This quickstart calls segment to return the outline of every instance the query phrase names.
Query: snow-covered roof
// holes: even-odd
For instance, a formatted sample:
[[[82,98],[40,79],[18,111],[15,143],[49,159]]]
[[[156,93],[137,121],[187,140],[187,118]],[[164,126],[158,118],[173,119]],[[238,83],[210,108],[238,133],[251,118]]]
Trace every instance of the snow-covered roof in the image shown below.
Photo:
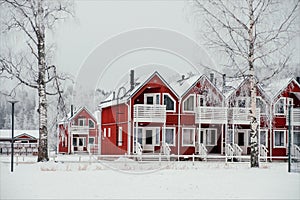
[[[67,116],[60,120],[59,124],[62,124],[73,119],[75,116],[83,110],[86,110],[93,119],[97,122],[98,122],[96,116],[97,115],[95,115],[89,111],[86,107],[82,106],[84,107],[81,107],[73,112],[73,114],[72,116],[70,111],[67,115]]]
[[[14,130],[14,137],[17,137],[23,134],[26,134],[35,138],[39,138],[39,130]],[[3,139],[11,139],[11,135],[12,133],[11,129],[1,129],[0,132],[0,138]]]
[[[184,78],[179,78],[170,83],[170,86],[175,90],[178,95],[178,96],[182,97],[198,80],[203,76],[200,75],[195,75],[190,77]]]
[[[281,91],[289,85],[289,83],[294,79],[292,78],[285,78],[283,79],[275,80],[271,82],[266,86],[264,88],[265,91],[270,98],[273,99],[278,95],[279,95]]]
[[[245,80],[244,78],[234,78],[228,81],[226,81],[226,88],[224,94],[225,98],[228,99],[237,89]]]

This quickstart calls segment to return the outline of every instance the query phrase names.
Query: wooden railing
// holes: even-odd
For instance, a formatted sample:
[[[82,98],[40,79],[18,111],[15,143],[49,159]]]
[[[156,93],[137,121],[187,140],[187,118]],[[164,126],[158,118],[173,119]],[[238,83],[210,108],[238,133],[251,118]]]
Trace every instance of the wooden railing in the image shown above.
[[[143,150],[140,143],[138,142],[136,142],[136,147],[135,145],[136,149],[136,153],[138,156],[138,158],[141,162],[142,158],[142,154]]]
[[[196,112],[196,117],[195,119],[196,123],[217,123],[221,124],[226,123],[227,119],[227,108],[223,107],[197,107]]]
[[[89,128],[88,126],[84,126],[72,125],[71,128],[71,133],[74,134],[88,134],[89,132]]]
[[[168,143],[164,143],[163,150],[164,148],[164,152],[163,152],[167,157],[168,160],[170,160],[170,157],[171,151],[170,147]]]
[[[207,150],[207,149],[203,143],[200,143],[196,142],[196,146],[195,151],[196,149],[195,153],[201,156],[201,158],[202,156],[204,160],[206,160],[208,151]]]
[[[38,144],[36,143],[14,143],[14,154],[25,155],[29,155],[31,154],[36,155],[38,151]],[[11,154],[11,143],[0,143],[0,153],[3,154]]]
[[[292,151],[292,155],[295,159],[300,160],[300,147],[298,145],[294,144],[293,144],[292,148],[293,146]]]
[[[238,124],[249,124],[251,119],[250,114],[250,108],[243,108],[233,107],[228,109],[228,117],[231,122],[231,123]],[[256,118],[258,122],[260,119],[260,109],[256,109]]]
[[[228,158],[231,159],[233,162],[234,151],[233,147],[229,144],[226,144],[225,147],[225,151],[226,161]]]
[[[292,108],[291,113],[291,125],[294,126],[300,126],[300,108]],[[286,125],[288,125],[288,122],[289,118],[287,114],[286,119]]]
[[[261,144],[260,147],[260,158],[264,159],[267,163],[268,150],[266,146]]]
[[[153,105],[141,104],[138,104],[134,105],[134,117],[133,117],[135,122],[166,122],[166,106],[164,105]]]
[[[238,144],[233,144],[234,156],[236,156],[237,160],[240,160],[241,158],[242,153],[243,151],[239,146]]]

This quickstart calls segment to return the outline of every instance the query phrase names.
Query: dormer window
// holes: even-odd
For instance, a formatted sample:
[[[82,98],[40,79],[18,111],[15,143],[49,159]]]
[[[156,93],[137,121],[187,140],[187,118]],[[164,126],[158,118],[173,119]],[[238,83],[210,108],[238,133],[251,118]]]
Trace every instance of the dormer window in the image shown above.
[[[95,124],[93,120],[91,119],[88,120],[89,124],[89,128],[91,129],[95,128]]]
[[[183,103],[183,111],[192,112],[194,111],[195,103],[195,95],[189,95],[188,98],[185,99]]]
[[[86,119],[84,118],[79,118],[78,121],[78,126],[85,126],[86,125],[85,121],[86,123]]]
[[[163,95],[163,104],[166,105],[166,109],[167,111],[171,111],[175,112],[176,110],[175,104],[175,100],[172,98],[170,94],[166,93],[164,94]]]
[[[144,102],[145,104],[154,105],[160,104],[160,94],[158,93],[148,93],[144,94]]]
[[[279,98],[275,104],[274,109],[275,115],[284,115],[286,113],[285,108],[285,100],[284,98],[280,98],[280,100]]]

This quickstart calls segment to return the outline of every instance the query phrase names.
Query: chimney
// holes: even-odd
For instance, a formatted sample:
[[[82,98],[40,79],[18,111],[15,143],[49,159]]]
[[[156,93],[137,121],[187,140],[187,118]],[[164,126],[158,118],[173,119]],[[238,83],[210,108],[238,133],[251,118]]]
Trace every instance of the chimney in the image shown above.
[[[223,80],[222,85],[222,91],[225,92],[226,84],[226,74],[223,74],[222,76]]]
[[[112,100],[115,100],[115,91],[113,91],[113,96]]]
[[[182,75],[182,80],[186,79],[185,78],[185,75]]]
[[[74,110],[73,105],[71,105],[71,112],[70,110],[71,114],[71,118],[73,116],[74,112],[73,108]]]
[[[135,86],[134,79],[134,70],[130,70],[130,90],[133,90]]]
[[[298,77],[300,76],[296,77],[296,81],[300,84],[300,77]]]
[[[214,83],[214,73],[210,73],[210,79],[211,83],[215,84]]]

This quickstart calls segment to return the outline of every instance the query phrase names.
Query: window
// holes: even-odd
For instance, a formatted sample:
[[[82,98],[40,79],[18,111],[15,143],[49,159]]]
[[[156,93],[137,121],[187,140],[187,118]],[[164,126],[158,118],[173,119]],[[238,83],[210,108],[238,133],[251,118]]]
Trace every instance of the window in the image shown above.
[[[93,145],[95,141],[95,138],[94,137],[90,137],[89,140],[89,144],[92,144]]]
[[[261,113],[265,114],[267,109],[266,108],[266,104],[264,100],[260,97],[257,97],[256,100],[256,108],[259,108],[260,109],[260,113]]]
[[[155,144],[156,146],[160,146],[160,128],[155,128]]]
[[[122,138],[122,127],[117,128],[119,129],[118,134],[118,146],[122,146],[123,141]]]
[[[183,105],[183,111],[194,111],[195,103],[194,104],[195,99],[194,101],[195,96],[194,95],[190,95],[187,99],[184,100]]]
[[[293,144],[294,144],[300,147],[300,131],[294,131],[293,134]]]
[[[226,140],[227,140],[227,144],[233,144],[233,130],[232,129],[228,129],[228,132]]]
[[[284,98],[280,98],[276,103],[274,108],[275,110],[275,114],[278,115],[284,115],[285,113],[285,100]]]
[[[160,94],[156,93],[148,93],[144,94],[144,103],[147,104],[153,105],[160,104]]]
[[[200,106],[206,106],[205,97],[202,95],[198,95],[197,98],[197,105]]]
[[[78,121],[78,126],[85,126],[86,125],[85,121],[87,120],[84,118],[79,118]]]
[[[243,108],[244,108],[248,107],[247,100],[246,98],[239,98],[237,99],[237,103],[236,107]]]
[[[166,109],[167,111],[171,111],[175,112],[176,111],[175,108],[175,100],[168,94],[163,94],[163,104],[166,105]]]
[[[166,143],[170,146],[175,146],[175,128],[166,128],[165,131],[165,143]]]
[[[195,144],[195,129],[193,128],[183,128],[182,141],[182,146],[194,146]]]
[[[103,137],[106,137],[106,128],[104,128],[103,133]]]
[[[206,131],[206,145],[215,145],[217,144],[217,140],[216,136],[217,130],[215,129],[209,129],[207,130]]]
[[[278,131],[274,131],[274,147],[285,147],[285,130],[276,130]]]
[[[137,142],[142,145],[142,135],[143,129],[142,128],[138,128]],[[134,135],[135,139],[134,137],[135,140],[133,141],[136,141],[136,128],[134,128]]]
[[[91,119],[88,120],[89,126],[90,130],[91,129],[95,128],[95,124],[93,120]]]
[[[111,128],[108,128],[108,137],[111,137]]]
[[[267,130],[260,130],[260,144],[266,146],[267,148]]]

